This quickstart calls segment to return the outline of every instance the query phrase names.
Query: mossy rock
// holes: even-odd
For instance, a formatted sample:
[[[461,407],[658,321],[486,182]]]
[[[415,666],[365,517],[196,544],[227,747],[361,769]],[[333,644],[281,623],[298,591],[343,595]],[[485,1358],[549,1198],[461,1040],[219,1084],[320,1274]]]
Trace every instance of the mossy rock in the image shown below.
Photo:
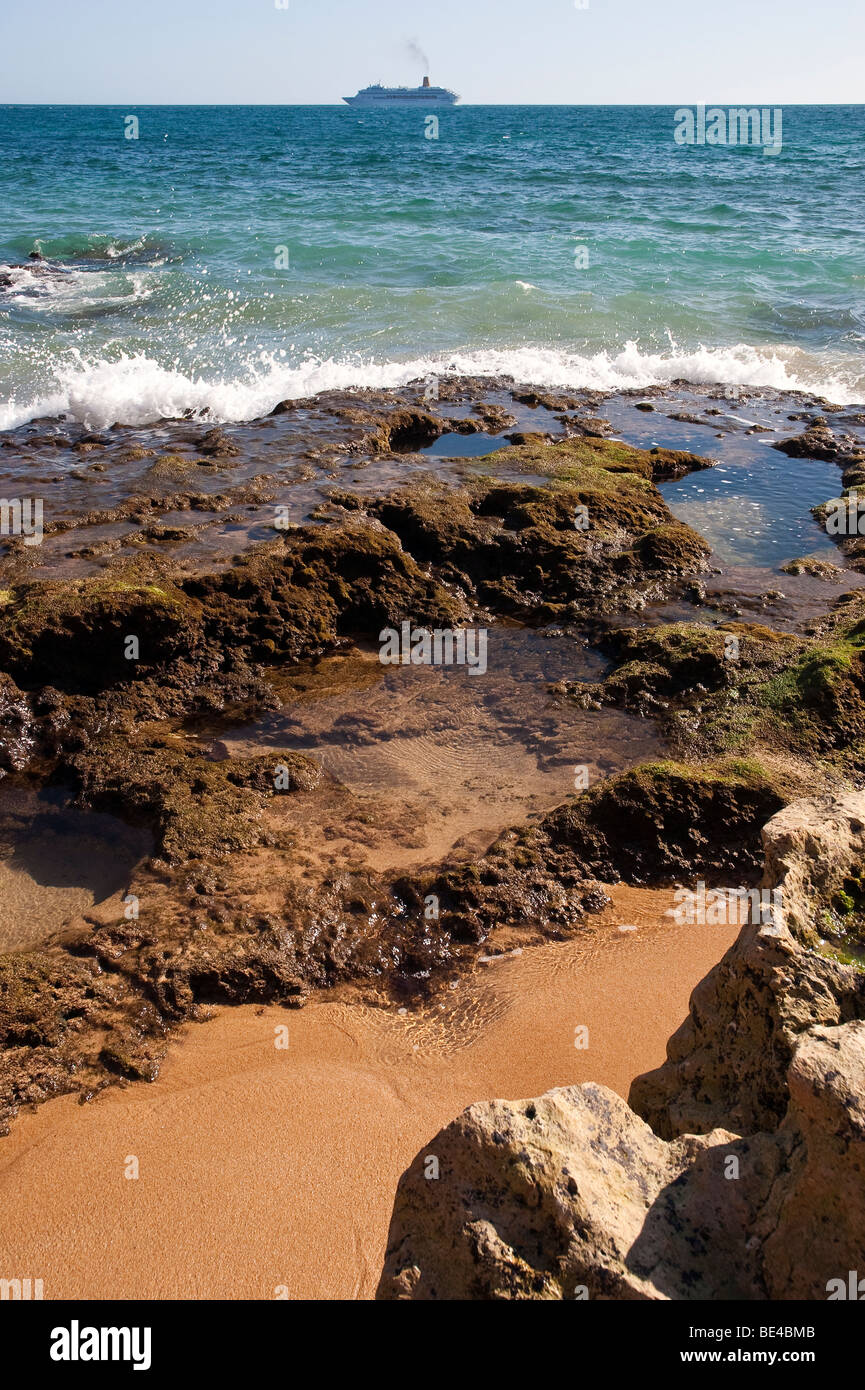
[[[756,875],[762,863],[760,832],[766,821],[784,804],[784,796],[772,775],[756,761],[733,760],[700,767],[668,761],[649,763],[609,779],[544,818],[539,827],[559,852],[564,850],[580,864],[586,874],[608,881],[620,878],[629,883],[691,882],[699,878],[718,880],[720,875]]]
[[[656,694],[692,693],[695,689],[716,690],[730,684],[734,666],[726,656],[726,640],[728,635],[735,635],[736,629],[713,628],[699,624],[678,623],[646,628],[617,629],[607,640],[606,645],[623,663],[607,679],[605,684],[613,690],[620,686],[630,670],[640,670],[644,675],[639,687]]]
[[[47,684],[66,692],[89,693],[129,679],[135,673],[194,653],[201,636],[201,607],[168,581],[149,582],[129,575],[111,573],[69,582],[50,581],[19,586],[6,606],[0,632],[0,668],[8,672],[24,690]],[[128,658],[130,637],[137,640],[137,656]]]
[[[863,637],[858,633],[848,638],[841,637],[830,643],[817,643],[804,653],[797,662],[765,687],[764,696],[766,705],[778,712],[797,733],[802,742],[820,748],[837,748],[846,746],[865,736],[865,653],[862,649]]]
[[[251,850],[261,841],[261,817],[267,800],[283,791],[312,790],[321,779],[320,768],[298,752],[277,750],[251,758],[230,758],[211,762],[195,748],[148,743],[141,739],[118,736],[101,740],[91,748],[73,756],[71,763],[78,780],[80,796],[88,805],[118,814],[150,829],[154,837],[154,853],[171,862]]]
[[[300,660],[320,653],[347,636],[377,637],[381,629],[407,619],[432,626],[447,626],[466,618],[466,608],[406,552],[395,534],[361,517],[339,526],[300,528],[280,541],[259,548],[227,572],[186,581],[182,588],[205,609],[205,629],[208,646],[253,661]]]
[[[28,951],[0,955],[0,1044],[7,1048],[19,1046],[38,1047],[55,1047],[61,1043],[76,1019],[86,1012],[86,1001],[98,994],[98,983],[85,965],[65,957],[56,958],[44,952]]]
[[[668,573],[675,572],[682,573],[693,572],[702,566],[711,552],[711,548],[704,538],[683,523],[676,521],[670,521],[651,530],[639,540],[637,551],[642,562],[648,568]]]
[[[512,472],[514,468],[566,482],[588,482],[592,473],[604,472],[610,475],[629,473],[647,482],[679,477],[689,472],[714,466],[715,460],[683,451],[670,450],[657,447],[646,450],[626,444],[618,440],[588,436],[575,436],[562,441],[515,446],[499,459],[486,460],[495,468],[496,463]]]

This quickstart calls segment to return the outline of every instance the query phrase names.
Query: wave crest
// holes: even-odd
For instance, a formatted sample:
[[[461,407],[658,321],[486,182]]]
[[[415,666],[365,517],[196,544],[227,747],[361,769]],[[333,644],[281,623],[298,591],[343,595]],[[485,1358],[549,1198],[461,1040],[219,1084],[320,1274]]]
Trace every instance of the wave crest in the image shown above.
[[[81,358],[55,371],[55,382],[45,394],[26,402],[13,399],[0,406],[0,429],[12,429],[35,418],[69,416],[90,428],[105,428],[114,423],[140,425],[190,414],[222,422],[247,421],[267,415],[280,400],[313,396],[325,390],[398,387],[430,375],[502,376],[553,389],[611,391],[669,384],[678,379],[706,385],[766,387],[802,391],[826,397],[840,406],[865,400],[865,377],[854,363],[843,364],[791,347],[711,347],[650,353],[629,342],[618,351],[583,355],[547,348],[469,350],[402,361],[369,361],[308,356],[291,366],[263,354],[234,376],[204,376],[165,366],[143,354],[87,362]]]

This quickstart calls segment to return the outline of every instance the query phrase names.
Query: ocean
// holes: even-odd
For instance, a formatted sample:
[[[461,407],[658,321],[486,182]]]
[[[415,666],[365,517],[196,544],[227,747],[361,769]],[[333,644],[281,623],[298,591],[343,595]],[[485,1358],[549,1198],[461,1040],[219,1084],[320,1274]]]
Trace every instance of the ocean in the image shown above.
[[[223,421],[256,419],[283,399],[334,387],[396,386],[429,373],[499,374],[554,387],[616,389],[687,380],[808,390],[843,405],[865,401],[865,254],[862,231],[865,160],[865,107],[785,107],[782,150],[768,157],[760,146],[677,145],[673,107],[459,107],[438,112],[438,131],[418,112],[319,107],[10,107],[0,108],[4,195],[0,262],[12,267],[38,248],[57,273],[7,272],[11,285],[0,293],[0,429],[64,413],[96,428],[191,413]]]

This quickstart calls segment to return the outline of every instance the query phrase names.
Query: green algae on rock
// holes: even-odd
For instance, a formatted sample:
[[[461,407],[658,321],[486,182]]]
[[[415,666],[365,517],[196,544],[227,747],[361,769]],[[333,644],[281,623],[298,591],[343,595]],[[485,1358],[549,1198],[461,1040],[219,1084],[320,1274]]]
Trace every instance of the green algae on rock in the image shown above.
[[[257,549],[226,571],[189,579],[172,572],[170,562],[143,555],[140,562],[125,560],[92,578],[22,582],[8,590],[0,639],[0,667],[28,689],[43,684],[88,693],[134,677],[123,648],[126,633],[138,637],[142,667],[164,667],[176,659],[229,661],[241,649],[248,661],[296,660],[323,650],[347,634],[376,634],[380,627],[405,617],[444,624],[468,619],[472,605],[532,617],[570,604],[576,614],[590,603],[625,601],[635,584],[654,597],[666,581],[704,568],[708,547],[695,532],[675,521],[650,479],[668,475],[671,456],[659,450],[656,457],[611,441],[581,439],[508,451],[508,467],[548,476],[551,485],[514,487],[481,482],[466,491],[410,485],[362,510],[361,499],[341,523],[296,529]],[[691,455],[675,455],[675,467],[694,467],[707,462]]]
[[[791,635],[753,623],[725,622],[717,626],[695,623],[661,624],[653,627],[615,629],[603,635],[603,645],[618,662],[600,685],[565,684],[559,693],[589,706],[607,703],[657,717],[674,752],[689,758],[731,753],[771,760],[780,753],[817,762],[824,777],[855,776],[865,763],[865,597],[855,591],[843,597],[807,637]],[[795,795],[795,779],[787,789]]]
[[[650,630],[620,638],[620,670],[592,692],[600,700],[627,697],[642,714],[685,697],[692,679],[719,701],[715,735],[676,752],[679,762],[649,764],[599,784],[528,826],[506,831],[484,855],[407,872],[300,873],[291,820],[312,810],[328,781],[306,757],[278,747],[255,758],[223,757],[199,745],[190,727],[207,715],[242,722],[275,705],[284,668],[366,640],[403,621],[437,628],[497,620],[591,631],[599,618],[678,596],[684,581],[706,569],[709,546],[673,516],[655,484],[712,463],[698,456],[579,433],[556,442],[530,438],[490,457],[452,486],[414,475],[377,493],[334,488],[326,516],[193,572],[164,555],[107,560],[96,575],[44,580],[13,573],[6,588],[0,639],[0,770],[72,786],[81,804],[99,806],[151,829],[158,854],[128,885],[141,915],[117,920],[96,909],[47,948],[11,966],[0,980],[0,1040],[7,1040],[0,1113],[7,1120],[22,1101],[157,1072],[168,1029],[218,1000],[302,1002],[308,990],[354,979],[409,1000],[432,990],[504,922],[535,938],[568,934],[606,900],[599,878],[653,882],[754,870],[759,824],[784,801],[786,783],[757,756],[732,715],[734,689],[721,654],[724,633]],[[350,454],[414,448],[450,429],[478,428],[419,410],[387,412],[374,397],[337,407],[350,424]],[[145,495],[122,506],[146,531],[172,506],[150,493],[236,457],[217,434],[195,440],[195,456],[141,457]],[[784,658],[808,645],[735,626],[755,689],[780,673]]]

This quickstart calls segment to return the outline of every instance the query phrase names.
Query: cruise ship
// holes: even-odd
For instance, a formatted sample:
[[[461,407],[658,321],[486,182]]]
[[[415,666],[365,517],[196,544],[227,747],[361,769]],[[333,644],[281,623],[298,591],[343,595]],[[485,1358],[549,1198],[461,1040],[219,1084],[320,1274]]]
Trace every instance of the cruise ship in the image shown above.
[[[355,96],[342,98],[347,104],[354,107],[361,106],[387,107],[444,105],[453,106],[460,99],[456,94],[444,88],[431,86],[429,77],[425,76],[421,86],[417,88],[388,88],[378,84],[359,91]]]

